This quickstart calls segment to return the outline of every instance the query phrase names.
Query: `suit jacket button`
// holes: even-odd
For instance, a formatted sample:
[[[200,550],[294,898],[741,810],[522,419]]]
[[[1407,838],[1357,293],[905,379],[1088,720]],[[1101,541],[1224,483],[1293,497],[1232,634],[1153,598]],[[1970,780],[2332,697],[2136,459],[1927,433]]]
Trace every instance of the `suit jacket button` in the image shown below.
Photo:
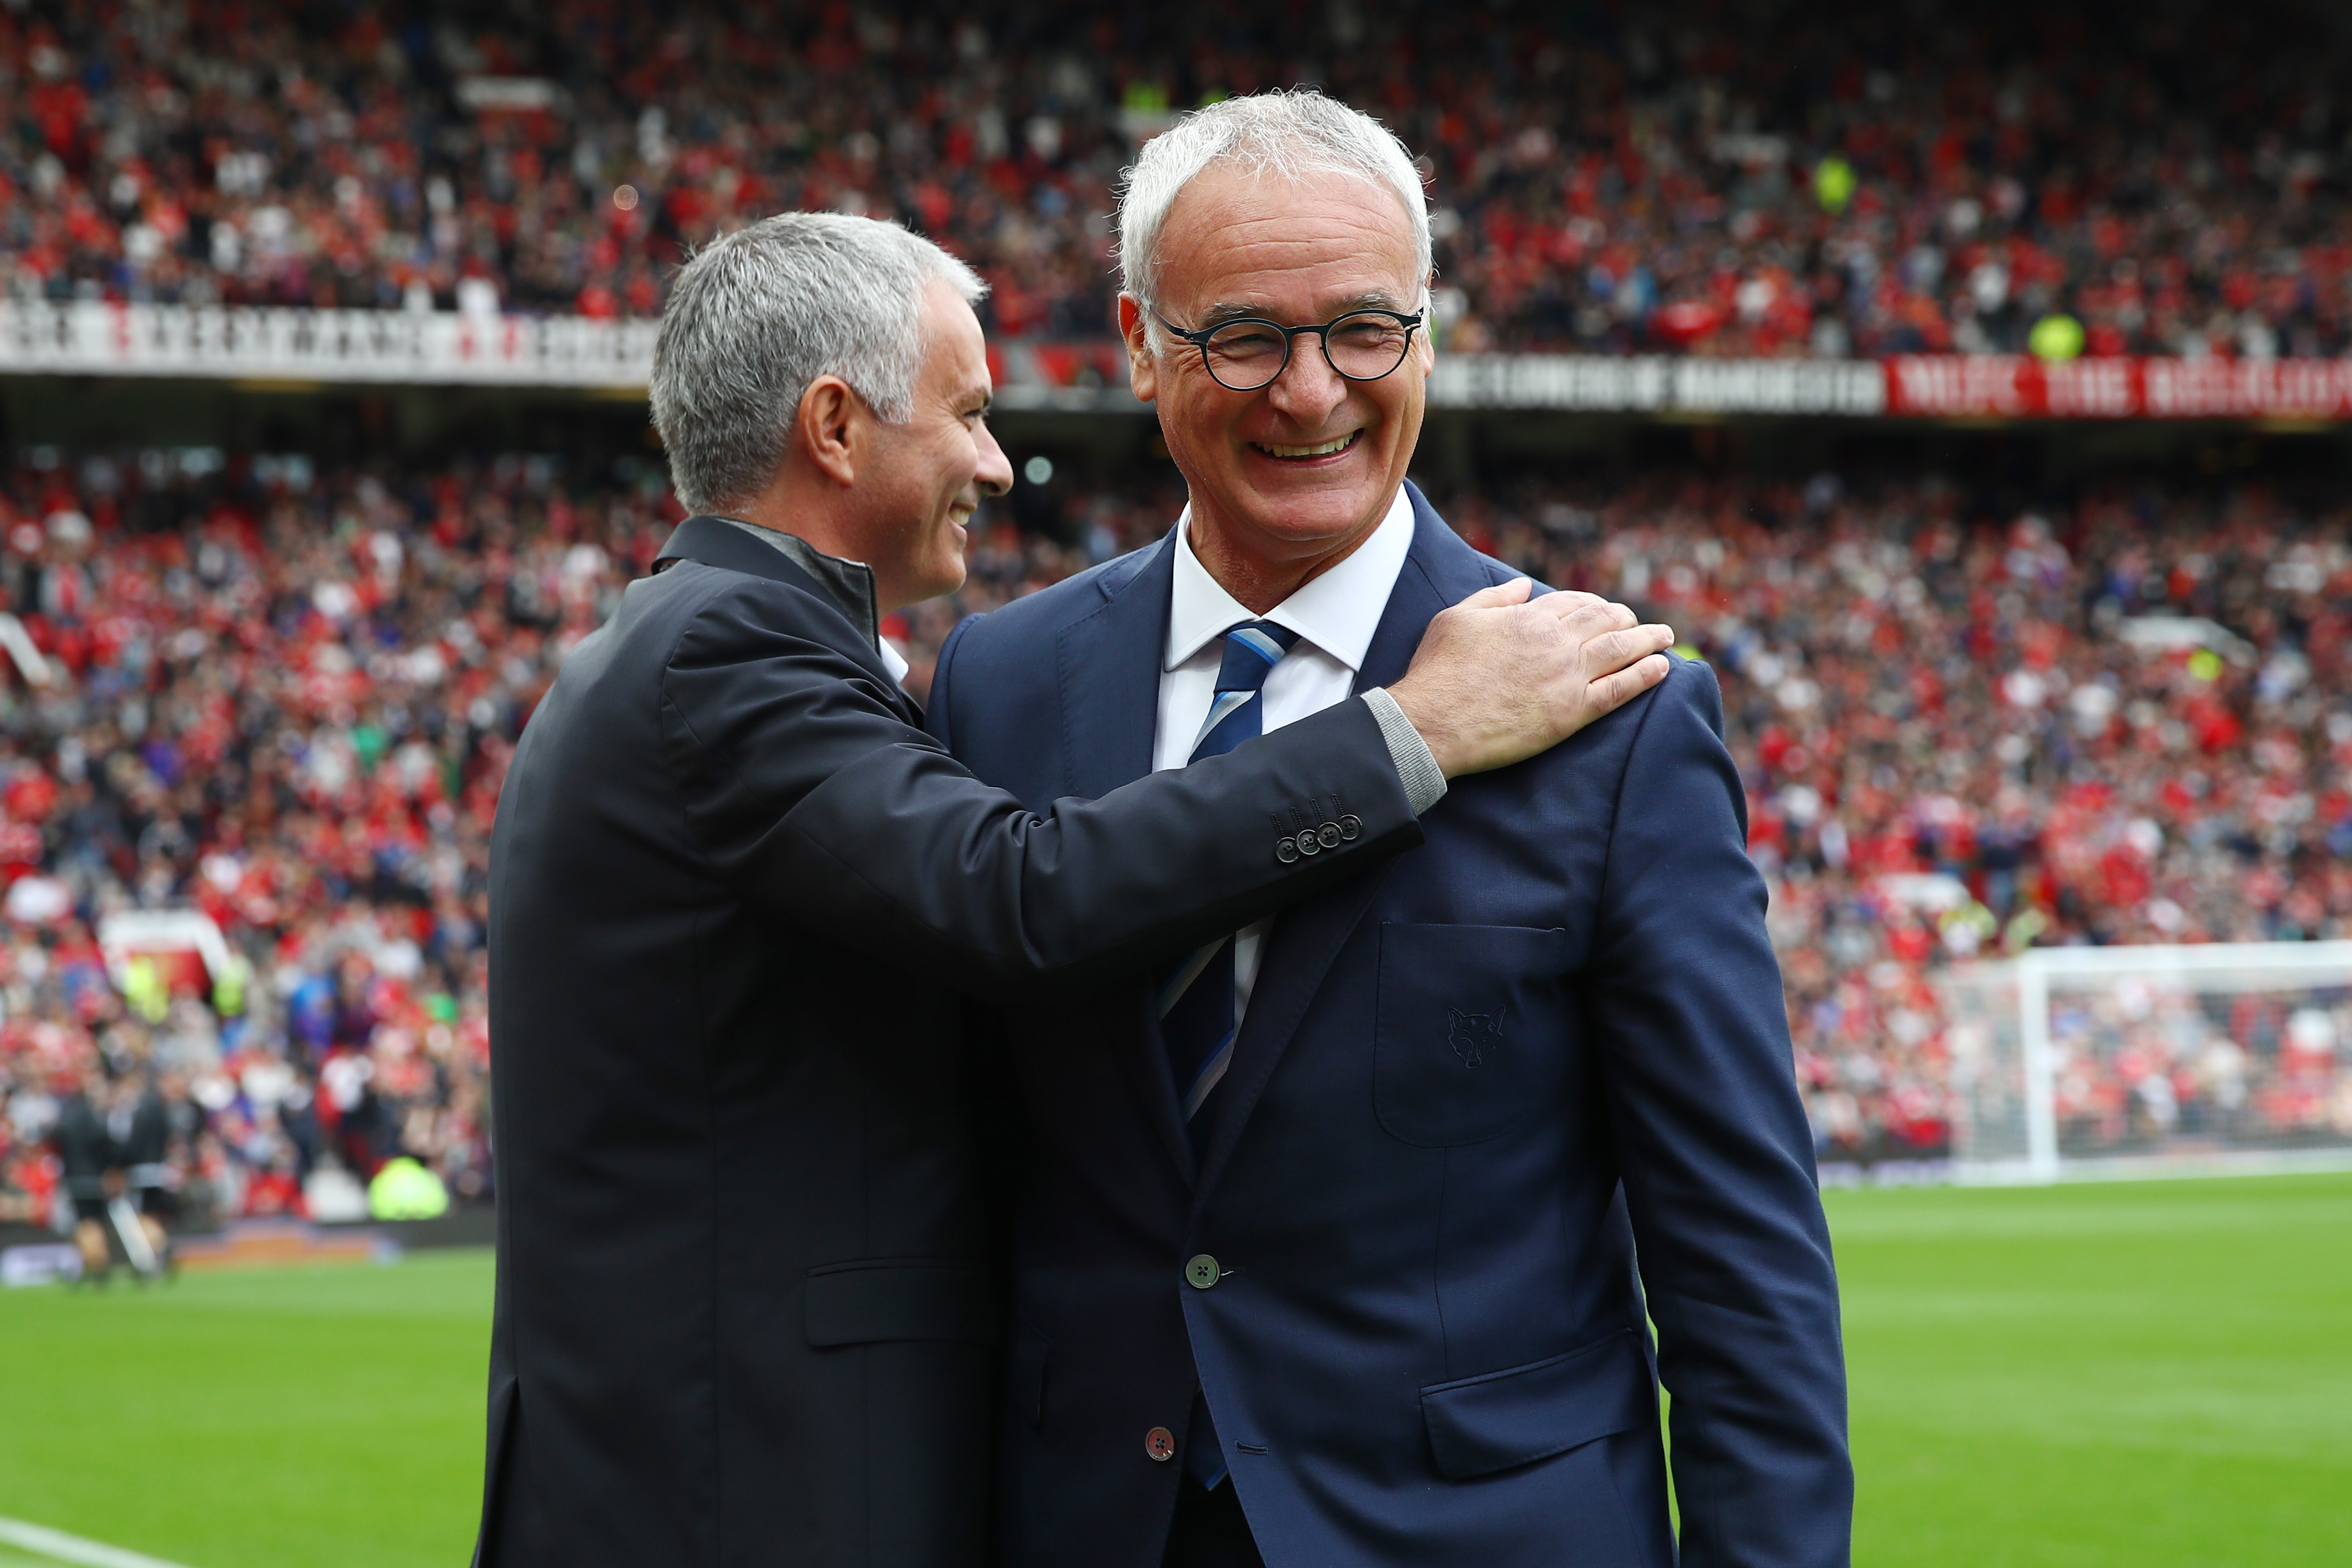
[[[1320,854],[1322,846],[1314,828],[1299,831],[1295,841],[1298,853],[1307,856]]]
[[[1296,843],[1292,838],[1286,837],[1277,841],[1276,852],[1278,861],[1284,864],[1294,863],[1298,858],[1298,849]]]
[[[1336,847],[1342,840],[1343,835],[1338,823],[1328,822],[1316,830],[1316,836],[1320,846],[1325,848]]]
[[[1362,825],[1360,817],[1353,815],[1346,815],[1339,817],[1337,825],[1341,840],[1352,841],[1360,836]]]
[[[1201,1254],[1191,1258],[1185,1266],[1184,1276],[1188,1283],[1195,1289],[1204,1290],[1215,1286],[1222,1275],[1221,1266],[1212,1255]]]
[[[1145,1447],[1148,1458],[1156,1462],[1165,1462],[1175,1457],[1176,1444],[1172,1432],[1164,1426],[1154,1426],[1145,1436]]]

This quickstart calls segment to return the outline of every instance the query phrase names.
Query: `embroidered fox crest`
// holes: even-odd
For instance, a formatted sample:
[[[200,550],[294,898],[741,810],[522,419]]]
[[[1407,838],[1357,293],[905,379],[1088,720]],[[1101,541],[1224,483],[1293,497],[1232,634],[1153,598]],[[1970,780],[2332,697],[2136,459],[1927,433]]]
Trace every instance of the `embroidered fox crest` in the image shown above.
[[[1487,1054],[1498,1048],[1501,1043],[1502,1015],[1467,1014],[1449,1008],[1451,1047],[1468,1068],[1476,1068]]]

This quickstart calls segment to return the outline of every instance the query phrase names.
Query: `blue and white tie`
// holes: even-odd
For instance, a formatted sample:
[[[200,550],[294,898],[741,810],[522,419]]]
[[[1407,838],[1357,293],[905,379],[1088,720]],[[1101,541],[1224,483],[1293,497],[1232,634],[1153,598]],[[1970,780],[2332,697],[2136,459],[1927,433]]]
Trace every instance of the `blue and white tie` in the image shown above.
[[[1198,948],[1162,977],[1156,1002],[1173,1079],[1197,1156],[1203,1152],[1213,1119],[1207,1110],[1231,1060],[1235,1036],[1234,939],[1229,935]],[[1197,735],[1187,763],[1223,753],[1264,732],[1262,689],[1267,675],[1297,640],[1297,633],[1265,620],[1241,624],[1223,633],[1223,656],[1213,701]]]
[[[1230,1065],[1236,1036],[1234,936],[1229,935],[1197,949],[1162,977],[1157,998],[1166,1051],[1196,1158],[1203,1155],[1213,1121],[1213,1094]],[[1223,655],[1213,700],[1193,743],[1187,763],[1223,753],[1264,732],[1263,685],[1269,673],[1297,640],[1297,633],[1268,621],[1238,624],[1223,634]],[[1228,1469],[1203,1394],[1195,1394],[1185,1458],[1188,1471],[1203,1486],[1213,1489],[1223,1480]]]

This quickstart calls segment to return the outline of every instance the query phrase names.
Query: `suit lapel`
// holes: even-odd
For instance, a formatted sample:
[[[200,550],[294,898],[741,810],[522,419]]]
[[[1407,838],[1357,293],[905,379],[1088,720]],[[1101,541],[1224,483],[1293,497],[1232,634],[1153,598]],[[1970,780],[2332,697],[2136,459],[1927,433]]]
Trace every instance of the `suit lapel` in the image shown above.
[[[1482,581],[1469,583],[1449,593],[1459,563],[1447,559],[1455,551],[1475,556],[1408,481],[1406,486],[1416,514],[1413,542],[1367,651],[1352,689],[1357,692],[1389,685],[1404,676],[1430,620],[1441,610],[1486,584]]]
[[[1066,794],[1094,799],[1152,772],[1159,686],[1171,599],[1174,551],[1172,531],[1139,570],[1120,583],[1106,584],[1104,604],[1063,630],[1056,640],[1057,683],[1061,695],[1061,737]]]
[[[1153,772],[1159,690],[1172,593],[1173,531],[1140,567],[1122,581],[1105,582],[1103,604],[1063,630],[1056,640],[1057,683],[1061,695],[1061,743],[1066,795],[1095,799]],[[1155,1020],[1148,1005],[1149,984],[1123,986],[1113,1015],[1133,1018],[1133,1037],[1118,1052],[1140,1103],[1180,1170],[1192,1178],[1193,1157]]]
[[[1213,1185],[1253,1110],[1334,962],[1369,909],[1394,862],[1285,913],[1272,927],[1227,1077],[1196,1191],[1196,1201]],[[1489,584],[1486,563],[1438,516],[1417,488],[1406,482],[1415,516],[1414,538],[1354,683],[1356,692],[1391,684],[1404,675],[1430,620],[1441,610]]]

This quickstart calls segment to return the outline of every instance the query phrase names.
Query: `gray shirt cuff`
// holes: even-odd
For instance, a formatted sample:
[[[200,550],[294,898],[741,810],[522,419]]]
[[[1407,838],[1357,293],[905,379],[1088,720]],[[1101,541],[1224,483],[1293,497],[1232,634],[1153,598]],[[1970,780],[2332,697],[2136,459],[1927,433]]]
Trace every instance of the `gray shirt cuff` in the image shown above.
[[[1382,688],[1374,688],[1361,694],[1373,713],[1386,741],[1414,815],[1423,815],[1446,794],[1448,785],[1430,749],[1394,699]]]

